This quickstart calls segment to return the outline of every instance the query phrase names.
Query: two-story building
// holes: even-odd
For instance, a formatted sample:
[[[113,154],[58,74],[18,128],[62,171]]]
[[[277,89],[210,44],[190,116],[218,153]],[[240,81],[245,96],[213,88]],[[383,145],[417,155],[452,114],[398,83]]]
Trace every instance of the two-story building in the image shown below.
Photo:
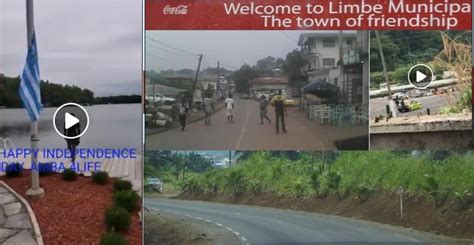
[[[363,61],[361,58],[366,59],[361,48],[361,45],[367,45],[368,37],[363,36],[368,32],[344,31],[342,32],[334,31],[332,32],[323,32],[301,33],[298,43],[306,63],[301,69],[301,72],[308,77],[309,84],[316,82],[327,82],[339,87],[340,103],[362,103],[363,81],[362,75],[363,71],[362,67]]]

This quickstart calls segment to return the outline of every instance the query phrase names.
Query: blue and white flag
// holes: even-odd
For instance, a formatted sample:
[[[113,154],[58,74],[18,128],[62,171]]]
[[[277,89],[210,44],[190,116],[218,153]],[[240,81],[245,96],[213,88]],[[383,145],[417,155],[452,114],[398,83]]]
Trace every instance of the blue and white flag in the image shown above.
[[[33,122],[38,120],[42,109],[41,97],[40,88],[40,77],[38,57],[37,47],[36,42],[35,33],[33,33],[31,40],[29,44],[28,49],[25,65],[23,72],[21,76],[21,80],[19,88],[19,93],[24,106],[27,111],[31,121]]]

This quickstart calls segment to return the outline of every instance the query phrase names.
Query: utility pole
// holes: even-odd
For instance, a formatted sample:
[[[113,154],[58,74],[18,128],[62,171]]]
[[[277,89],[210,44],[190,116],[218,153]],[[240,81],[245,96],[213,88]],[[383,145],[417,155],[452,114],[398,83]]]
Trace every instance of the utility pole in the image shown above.
[[[33,0],[26,0],[26,11],[27,33],[27,46],[29,50],[33,35],[35,31],[34,26],[34,11]],[[41,198],[44,194],[44,190],[39,185],[39,172],[32,169],[31,174],[31,188],[27,190],[26,195],[30,197],[37,198]],[[31,147],[34,151],[38,149],[38,143],[40,140],[38,136],[38,121],[33,121],[35,122],[31,122]],[[31,156],[31,165],[35,164],[38,165],[37,157],[33,153]]]
[[[379,49],[383,70],[385,81],[387,84],[387,90],[388,94],[389,106],[392,116],[393,117],[398,117],[398,110],[392,97],[392,93],[390,85],[390,83],[386,66],[386,62],[385,59],[381,42],[380,36],[378,31],[375,31],[376,38]]]
[[[192,89],[192,96],[193,96],[196,89],[197,81],[198,81],[198,77],[200,69],[201,63],[203,56],[203,54],[200,54],[199,57],[198,67],[197,68],[194,81]]]
[[[220,89],[220,61],[218,61],[217,66],[217,80],[218,78],[217,82],[216,91],[217,99],[221,98],[220,97],[219,91]]]
[[[229,151],[229,169],[231,167],[232,159],[232,154],[230,149]]]
[[[185,181],[185,173],[187,165],[186,159],[187,155],[187,153],[188,152],[184,151],[184,159],[182,169],[182,180]]]

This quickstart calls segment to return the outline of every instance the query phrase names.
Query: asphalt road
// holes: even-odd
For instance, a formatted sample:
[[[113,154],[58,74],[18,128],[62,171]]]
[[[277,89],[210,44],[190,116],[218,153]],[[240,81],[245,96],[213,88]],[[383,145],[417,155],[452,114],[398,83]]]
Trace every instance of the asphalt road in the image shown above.
[[[178,128],[151,135],[146,135],[146,150],[180,150],[184,149],[191,150],[227,150],[231,149],[240,150],[334,150],[338,149],[336,142],[340,142],[346,140],[368,135],[368,126],[346,124],[340,127],[326,125],[322,126],[306,118],[303,112],[298,111],[296,108],[288,108],[288,113],[285,120],[288,133],[285,134],[281,132],[277,136],[274,123],[275,116],[273,107],[268,106],[268,115],[271,119],[273,124],[267,122],[263,125],[260,124],[259,109],[259,105],[256,101],[250,100],[241,100],[235,99],[234,123],[230,124],[227,121],[226,112],[224,108],[213,115],[211,119],[211,126],[205,126],[203,120],[189,124],[183,132]],[[361,149],[360,146],[346,149]]]
[[[391,244],[435,244],[434,240],[421,233],[415,231],[409,232],[405,229],[352,219],[325,215],[269,208],[190,201],[145,198],[145,207],[152,212],[166,212],[208,222],[234,233],[240,240],[242,244],[259,244],[263,245],[278,244],[298,245],[309,244]]]
[[[440,95],[429,96],[416,98],[411,99],[422,103],[422,109],[411,112],[406,113],[402,113],[401,116],[415,116],[421,113],[426,115],[426,109],[429,108],[432,114],[436,113],[441,107],[444,107],[449,105],[447,97],[443,95],[439,96]],[[370,118],[374,118],[380,115],[386,115],[386,111],[385,107],[388,103],[387,98],[383,97],[384,98],[376,98],[370,100]]]

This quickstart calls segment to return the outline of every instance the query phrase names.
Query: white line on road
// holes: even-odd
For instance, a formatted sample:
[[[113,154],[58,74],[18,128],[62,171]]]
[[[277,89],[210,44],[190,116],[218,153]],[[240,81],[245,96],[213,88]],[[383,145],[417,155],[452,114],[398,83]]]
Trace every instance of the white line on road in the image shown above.
[[[419,243],[421,242],[417,240],[412,238],[408,238],[411,240],[415,242]]]
[[[192,218],[199,220],[205,221],[209,223],[213,223],[218,226],[221,227],[222,227],[236,235],[238,239],[242,240],[244,244],[249,245],[251,245],[250,244],[245,237],[241,236],[241,235],[239,232],[235,231],[232,230],[232,228],[224,226],[222,224],[214,222],[208,219],[205,219],[200,217],[194,216],[187,214],[183,214],[176,212],[163,210],[163,212],[172,213],[178,215],[183,215],[187,217]],[[154,210],[158,210],[159,209],[151,208]]]
[[[236,145],[236,150],[240,149],[240,147],[243,137],[244,136],[248,121],[249,115],[249,104],[247,100],[246,102],[246,114],[245,118],[240,135]]]

